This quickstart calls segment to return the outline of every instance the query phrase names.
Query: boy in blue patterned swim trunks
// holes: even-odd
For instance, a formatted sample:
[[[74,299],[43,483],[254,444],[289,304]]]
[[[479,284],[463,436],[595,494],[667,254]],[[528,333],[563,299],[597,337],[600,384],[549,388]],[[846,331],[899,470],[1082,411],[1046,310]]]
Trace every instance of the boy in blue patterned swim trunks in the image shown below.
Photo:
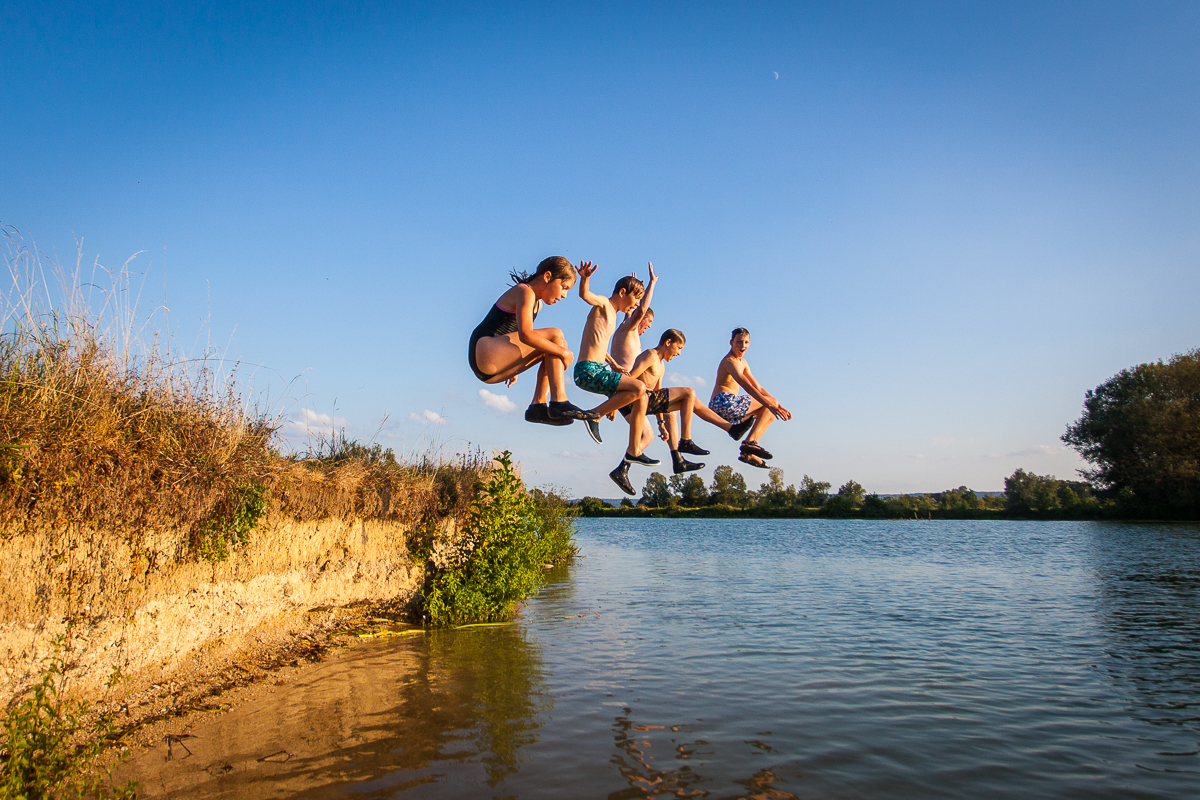
[[[617,327],[617,314],[630,312],[640,302],[644,289],[642,282],[631,276],[620,279],[609,297],[593,294],[588,287],[596,267],[590,264],[580,266],[578,287],[581,298],[592,307],[585,324],[577,363],[574,368],[574,378],[578,388],[606,396],[607,400],[590,411],[598,417],[626,406],[632,406],[629,417],[630,431],[628,447],[621,465],[609,475],[628,494],[634,493],[626,475],[627,464],[657,465],[661,462],[643,455],[642,427],[646,424],[646,388],[643,383],[608,368],[606,361],[609,343]],[[600,442],[598,424],[594,419],[585,421],[588,431],[596,441]]]
[[[771,459],[772,455],[758,444],[758,440],[776,418],[786,421],[791,419],[791,413],[760,385],[752,375],[744,356],[750,344],[750,335],[747,329],[738,327],[732,333],[730,350],[720,363],[709,408],[730,423],[739,422],[750,416],[754,417],[755,421],[748,437],[741,446],[739,460],[752,466],[766,468],[765,460]],[[745,389],[747,394],[739,394],[739,387]]]

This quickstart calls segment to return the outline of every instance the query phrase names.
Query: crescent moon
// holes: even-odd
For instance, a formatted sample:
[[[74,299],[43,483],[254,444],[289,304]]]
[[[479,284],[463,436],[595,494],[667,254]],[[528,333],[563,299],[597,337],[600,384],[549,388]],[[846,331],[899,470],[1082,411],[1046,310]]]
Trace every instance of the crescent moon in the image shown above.
[[[778,80],[779,78],[779,74],[778,72],[774,72],[774,76],[775,80]]]

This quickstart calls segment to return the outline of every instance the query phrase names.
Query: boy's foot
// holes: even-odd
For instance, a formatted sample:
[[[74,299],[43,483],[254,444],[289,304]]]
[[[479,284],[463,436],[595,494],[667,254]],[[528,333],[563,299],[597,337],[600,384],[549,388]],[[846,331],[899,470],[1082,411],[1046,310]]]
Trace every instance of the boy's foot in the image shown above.
[[[556,418],[550,415],[546,404],[534,403],[530,405],[525,413],[525,420],[528,422],[545,424],[557,426],[563,426],[572,424],[573,420],[568,418]]]
[[[598,421],[593,419],[585,420],[585,426],[589,435],[598,444],[602,443]]]
[[[622,462],[619,466],[610,473],[610,478],[627,494],[632,495],[636,494],[634,489],[628,478],[628,464]]]
[[[705,465],[701,463],[687,461],[679,450],[671,452],[673,464],[673,473],[677,475],[683,473],[702,469]]]
[[[740,421],[732,424],[728,431],[729,435],[736,440],[740,440],[751,428],[755,421],[754,415],[749,415]]]
[[[548,413],[551,419],[578,419],[582,420],[595,419],[596,417],[589,412],[583,410],[568,401],[550,401],[547,407]]]
[[[756,456],[764,460],[768,460],[773,458],[772,454],[760,446],[756,441],[748,440],[741,445],[740,452],[745,455],[751,455]]]
[[[693,455],[701,456],[708,455],[710,451],[703,449],[698,446],[690,439],[680,439],[678,446],[678,452]]]
[[[644,453],[639,455],[632,455],[627,452],[624,457],[624,461],[628,464],[634,463],[646,466],[656,466],[662,463],[658,460],[647,456]]]
[[[739,455],[738,460],[749,465],[761,468],[768,468],[768,465],[756,456],[755,455],[743,453],[742,455]]]

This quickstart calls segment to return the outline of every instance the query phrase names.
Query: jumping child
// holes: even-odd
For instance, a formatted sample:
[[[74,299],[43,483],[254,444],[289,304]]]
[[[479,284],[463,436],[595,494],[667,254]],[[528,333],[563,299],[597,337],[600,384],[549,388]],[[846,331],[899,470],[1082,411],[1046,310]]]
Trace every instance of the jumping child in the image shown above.
[[[518,375],[536,365],[538,372],[533,400],[525,414],[526,421],[554,425],[569,425],[574,420],[595,418],[567,401],[563,371],[574,361],[574,354],[568,349],[562,331],[557,328],[533,329],[533,323],[543,304],[554,304],[564,297],[576,282],[576,270],[569,260],[558,255],[544,259],[530,274],[509,273],[514,285],[501,295],[471,335],[467,360],[475,375],[486,384],[505,382],[511,387]]]
[[[600,441],[596,419],[607,413],[632,404],[628,448],[621,464],[609,475],[625,492],[633,494],[626,473],[629,462],[653,467],[661,462],[641,454],[645,447],[641,440],[641,432],[645,423],[646,391],[644,383],[610,369],[605,362],[609,343],[615,330],[617,313],[631,311],[642,298],[644,290],[642,282],[631,276],[620,278],[610,297],[604,297],[593,293],[588,289],[590,278],[597,268],[589,262],[580,265],[579,293],[581,298],[593,307],[589,313],[584,327],[580,349],[580,360],[574,367],[574,380],[579,389],[603,395],[609,398],[588,413],[596,416],[586,422],[589,432],[596,441]]]
[[[719,364],[713,392],[708,407],[727,421],[736,423],[752,418],[756,420],[749,436],[740,448],[741,454],[738,460],[755,467],[768,468],[764,461],[771,459],[772,455],[757,443],[775,418],[786,421],[791,419],[791,413],[760,385],[752,375],[744,356],[750,344],[750,333],[744,328],[733,329],[730,350]],[[739,386],[745,389],[748,394],[739,395]]]
[[[654,270],[652,263],[648,262],[649,280],[643,296],[635,309],[627,314],[618,327],[612,341],[610,362],[617,370],[628,374],[637,358],[642,352],[640,338],[651,326],[654,314],[650,304],[658,278]]]

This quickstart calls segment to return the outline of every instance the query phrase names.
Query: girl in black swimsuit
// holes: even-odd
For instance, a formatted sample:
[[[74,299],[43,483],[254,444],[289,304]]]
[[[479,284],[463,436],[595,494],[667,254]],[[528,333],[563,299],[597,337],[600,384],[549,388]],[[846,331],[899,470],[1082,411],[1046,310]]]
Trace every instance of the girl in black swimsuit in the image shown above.
[[[538,365],[538,376],[533,400],[525,415],[526,421],[557,425],[568,425],[575,419],[595,418],[566,400],[564,373],[574,360],[574,354],[568,349],[562,331],[556,328],[533,329],[533,323],[543,304],[553,304],[564,297],[574,284],[577,272],[565,257],[555,256],[543,260],[531,274],[510,273],[515,284],[500,297],[471,334],[467,361],[475,375],[487,385],[504,381],[510,386],[520,373]]]

